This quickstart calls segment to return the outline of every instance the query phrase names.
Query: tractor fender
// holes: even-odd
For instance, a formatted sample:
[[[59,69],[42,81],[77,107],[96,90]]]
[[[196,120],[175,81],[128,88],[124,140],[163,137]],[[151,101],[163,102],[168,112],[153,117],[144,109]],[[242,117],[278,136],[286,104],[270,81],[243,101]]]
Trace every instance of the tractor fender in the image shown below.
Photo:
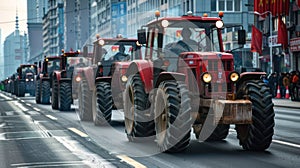
[[[253,80],[260,80],[262,75],[266,75],[266,73],[264,72],[244,72],[240,74],[240,79],[239,79],[237,84],[238,86],[242,84],[246,81]]]
[[[185,74],[173,72],[161,72],[157,79],[155,86],[156,89],[160,84],[162,82],[168,80],[170,80],[183,81],[184,83],[185,79]]]
[[[59,71],[54,71],[52,77],[52,79],[55,79],[59,81],[61,80],[61,72]]]
[[[131,75],[135,74],[139,74],[144,85],[145,91],[147,93],[149,93],[153,88],[153,64],[151,61],[143,60],[134,60],[136,61],[132,61],[128,68],[126,72],[126,76],[128,77]]]
[[[88,84],[89,88],[89,90],[93,90],[93,89],[95,86],[95,76],[94,72],[95,73],[93,68],[91,67],[86,67],[82,69],[82,77],[85,78]]]
[[[111,83],[112,79],[112,77],[97,77],[95,81],[95,83],[98,82],[106,82]]]

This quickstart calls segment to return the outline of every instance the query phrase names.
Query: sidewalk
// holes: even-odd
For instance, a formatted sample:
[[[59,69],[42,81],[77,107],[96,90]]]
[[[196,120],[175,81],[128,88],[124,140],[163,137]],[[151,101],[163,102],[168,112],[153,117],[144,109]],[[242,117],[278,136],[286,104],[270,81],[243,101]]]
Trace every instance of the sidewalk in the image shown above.
[[[295,108],[300,109],[300,102],[298,101],[299,102],[295,101],[291,101],[290,99],[281,99],[273,98],[272,100],[274,104],[275,107],[282,107],[291,108]]]

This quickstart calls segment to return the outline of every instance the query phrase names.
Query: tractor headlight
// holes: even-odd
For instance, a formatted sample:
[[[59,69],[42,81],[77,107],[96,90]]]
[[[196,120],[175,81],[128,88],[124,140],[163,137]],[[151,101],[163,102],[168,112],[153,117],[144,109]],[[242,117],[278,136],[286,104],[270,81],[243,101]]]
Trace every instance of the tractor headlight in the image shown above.
[[[238,73],[236,72],[231,72],[229,76],[229,79],[233,82],[237,82],[240,77]]]
[[[122,75],[121,77],[121,81],[124,83],[126,83],[128,79],[126,75]]]
[[[24,80],[27,82],[30,80],[27,78]]]
[[[76,76],[75,79],[76,82],[80,82],[81,81],[81,77],[80,76]]]
[[[216,20],[216,27],[219,28],[223,28],[224,24],[222,20],[218,20],[217,22]]]
[[[212,79],[212,77],[210,73],[206,72],[202,75],[202,78],[203,82],[208,83],[210,83]]]

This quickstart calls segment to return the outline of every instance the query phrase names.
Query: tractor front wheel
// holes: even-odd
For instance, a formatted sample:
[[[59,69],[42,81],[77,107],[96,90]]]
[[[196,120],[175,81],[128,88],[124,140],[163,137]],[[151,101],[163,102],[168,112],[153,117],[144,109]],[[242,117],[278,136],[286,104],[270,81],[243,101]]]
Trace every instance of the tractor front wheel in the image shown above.
[[[59,81],[55,80],[53,82],[52,90],[51,101],[52,109],[53,109],[57,110],[58,108],[58,82]]]
[[[110,122],[111,121],[112,111],[113,102],[112,95],[111,87],[110,83],[106,82],[99,82],[97,83],[96,84],[96,98],[97,96],[96,105],[96,116],[94,122],[95,125],[104,125]]]
[[[188,91],[185,84],[180,82],[172,81],[163,81],[159,86],[156,93],[155,100],[154,108],[155,114],[155,119],[156,141],[158,146],[162,152],[179,152],[185,150],[189,145],[191,128],[192,124],[191,111],[190,99],[188,95]]]
[[[69,111],[71,109],[72,99],[72,88],[70,83],[68,82],[61,82],[59,90],[60,95],[59,100],[59,109],[62,111]]]
[[[92,121],[92,96],[91,98],[92,93],[89,89],[89,88],[88,84],[86,80],[83,80],[80,82],[78,94],[79,110],[79,117],[81,121]]]
[[[130,76],[126,85],[125,91],[124,94],[124,112],[125,120],[124,118],[125,124],[125,131],[127,135],[128,140],[133,142],[134,141],[142,141],[152,139],[155,134],[155,130],[153,116],[150,115],[149,108],[150,104],[148,98],[148,96],[145,91],[143,83],[138,73],[134,75]]]
[[[262,151],[268,148],[272,141],[272,137],[274,133],[274,124],[275,126],[274,119],[275,115],[273,107],[272,96],[269,88],[263,81],[257,80],[247,81],[239,90],[238,93],[238,97],[241,98],[247,96],[252,103],[252,124],[245,124],[247,125],[238,124],[236,125],[237,137],[239,139],[240,143],[245,150]]]

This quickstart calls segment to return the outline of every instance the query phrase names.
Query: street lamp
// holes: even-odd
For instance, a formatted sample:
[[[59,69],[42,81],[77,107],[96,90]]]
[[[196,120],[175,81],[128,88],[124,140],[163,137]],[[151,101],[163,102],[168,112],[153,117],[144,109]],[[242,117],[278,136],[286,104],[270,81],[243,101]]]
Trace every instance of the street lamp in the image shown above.
[[[272,12],[270,11],[266,11],[262,13],[260,13],[256,11],[253,13],[259,15],[259,16],[264,15],[268,13],[269,15],[269,22],[270,38],[269,46],[270,50],[270,74],[273,73],[273,63],[272,48],[272,44],[273,46],[272,41],[272,30],[273,32],[272,27]]]

